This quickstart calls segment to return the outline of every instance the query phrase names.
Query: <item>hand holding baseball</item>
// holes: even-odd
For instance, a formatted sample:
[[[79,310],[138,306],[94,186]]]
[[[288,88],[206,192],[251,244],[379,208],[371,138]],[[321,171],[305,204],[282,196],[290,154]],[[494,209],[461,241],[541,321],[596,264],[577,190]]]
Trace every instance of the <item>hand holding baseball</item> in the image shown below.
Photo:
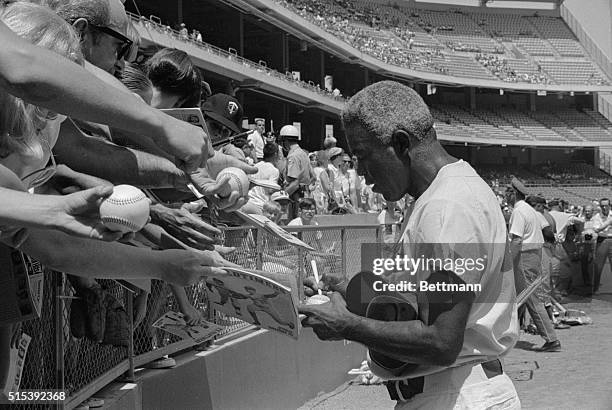
[[[219,171],[215,176],[216,180],[212,178],[213,174],[209,173],[207,169],[199,169],[197,172],[190,175],[192,181],[203,195],[207,197],[219,208],[230,212],[238,209],[248,202],[248,191],[250,183],[246,174],[241,168],[235,167],[230,167]]]
[[[106,241],[116,241],[121,239],[125,236],[123,232],[113,230],[102,224],[99,211],[101,203],[113,193],[113,187],[109,185],[104,185],[63,196],[48,196],[53,201],[50,207],[54,216],[53,220],[53,225],[59,230],[70,235]]]

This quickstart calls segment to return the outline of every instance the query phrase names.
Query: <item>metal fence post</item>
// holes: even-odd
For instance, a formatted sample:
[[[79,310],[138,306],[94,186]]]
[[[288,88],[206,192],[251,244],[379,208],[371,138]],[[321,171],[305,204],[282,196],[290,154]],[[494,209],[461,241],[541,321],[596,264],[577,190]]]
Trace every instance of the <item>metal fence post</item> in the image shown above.
[[[131,382],[135,382],[134,369],[134,327],[133,296],[135,295],[130,292],[126,292],[127,296],[127,309],[129,329],[128,352],[128,363],[129,367],[126,376],[127,381]]]
[[[344,280],[348,279],[348,275],[346,261],[347,244],[346,241],[346,228],[341,228],[341,264],[343,272]]]
[[[304,272],[304,250],[300,247],[298,247],[298,293],[299,301],[303,301],[305,298],[304,289],[303,285],[305,277]],[[302,233],[301,231],[297,233],[299,239],[302,240]]]
[[[262,270],[263,262],[263,233],[260,228],[256,228],[255,230],[256,240],[256,269],[261,270]]]
[[[55,388],[59,390],[65,391],[65,378],[64,355],[64,338],[63,334],[64,328],[64,298],[63,300],[65,278],[64,274],[59,272],[53,272],[52,276],[55,283],[55,306],[56,316],[55,320],[56,354],[56,373]],[[64,403],[63,401],[58,404],[60,409],[64,409]],[[66,392],[67,396],[70,392]]]

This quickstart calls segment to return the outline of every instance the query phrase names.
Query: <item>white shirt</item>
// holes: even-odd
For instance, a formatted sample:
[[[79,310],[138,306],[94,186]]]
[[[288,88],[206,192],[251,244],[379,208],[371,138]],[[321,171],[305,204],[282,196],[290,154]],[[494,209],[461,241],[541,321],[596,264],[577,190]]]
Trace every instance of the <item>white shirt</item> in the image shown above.
[[[301,217],[297,217],[289,222],[287,225],[290,226],[304,226]],[[303,240],[307,242],[308,243],[309,238],[307,237],[312,237],[313,233],[313,231],[308,231],[303,233]],[[320,231],[315,231],[317,232],[313,234],[317,240],[321,240],[323,236],[322,232]],[[318,226],[319,224],[315,221],[313,220],[309,226]]]
[[[603,214],[599,213],[593,216],[594,224],[596,227],[600,227],[606,222],[612,219],[612,212],[610,213],[609,213],[607,217],[602,215]],[[606,237],[608,236],[612,236],[612,231],[611,226],[608,226],[607,228],[602,231],[598,233],[598,236],[602,236]]]
[[[525,201],[521,200],[515,203],[509,224],[509,233],[522,238],[522,244],[521,251],[537,249],[542,247],[544,243],[542,229],[549,225],[545,218],[528,204]]]
[[[484,362],[507,354],[518,339],[518,324],[513,270],[504,218],[494,193],[467,162],[460,160],[441,168],[431,185],[416,201],[402,237],[405,250],[412,255],[420,255],[424,244],[438,244],[434,250],[444,249],[446,244],[459,244],[451,250],[464,257],[478,257],[486,260],[484,270],[467,272],[460,276],[466,283],[481,284],[481,291],[477,293],[467,319],[462,349],[452,367],[468,363]],[[419,366],[415,372],[393,376],[373,364],[369,364],[374,372],[387,379],[400,379],[436,373],[447,368],[439,366]],[[419,317],[423,319],[424,312],[419,311]]]
[[[277,183],[279,178],[280,172],[272,163],[263,161],[255,164],[254,166],[258,168],[258,172],[252,175],[253,179],[270,181]],[[255,186],[248,192],[249,202],[258,207],[263,207],[264,203],[270,200],[270,190],[259,186]]]
[[[247,136],[247,141],[253,145],[255,152],[256,157],[259,159],[263,159],[263,150],[265,143],[262,136],[260,134],[256,129],[255,131]]]

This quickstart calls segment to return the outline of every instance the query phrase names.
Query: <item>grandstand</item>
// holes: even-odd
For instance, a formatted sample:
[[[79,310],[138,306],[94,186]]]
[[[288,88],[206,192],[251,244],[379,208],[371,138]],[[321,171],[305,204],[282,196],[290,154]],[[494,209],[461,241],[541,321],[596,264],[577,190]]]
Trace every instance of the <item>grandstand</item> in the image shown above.
[[[432,111],[437,121],[436,127],[441,137],[462,135],[468,140],[484,139],[489,140],[509,140],[531,142],[535,145],[541,142],[555,142],[587,144],[595,145],[604,141],[612,143],[612,124],[599,114],[589,110],[564,109],[564,110],[530,112],[498,107],[490,109],[481,108],[476,110],[468,110],[463,107],[446,105],[434,105]],[[600,123],[593,121],[594,116],[598,118]]]
[[[496,55],[513,67],[517,73],[510,78],[500,77],[502,81],[511,81],[514,76],[520,81],[531,83],[572,85],[610,85],[610,78],[592,61],[576,37],[560,17],[538,16],[519,14],[470,13],[461,9],[428,9],[426,5],[411,8],[400,5],[389,7],[370,1],[358,1],[353,4],[328,0],[307,1],[303,0],[281,0],[277,2],[364,52],[378,58],[385,53],[387,42],[377,40],[365,47],[359,45],[361,41],[388,37],[390,33],[399,32],[405,49],[416,47],[430,53],[441,52],[446,64],[441,65],[456,68],[441,71],[449,76],[472,78],[488,78],[490,74],[483,74],[479,61],[474,54]],[[409,59],[395,59],[381,58],[383,62],[420,71],[420,67],[410,63]],[[370,30],[363,30],[364,25],[371,26]],[[380,34],[372,36],[372,29]],[[414,41],[409,45],[411,37]]]

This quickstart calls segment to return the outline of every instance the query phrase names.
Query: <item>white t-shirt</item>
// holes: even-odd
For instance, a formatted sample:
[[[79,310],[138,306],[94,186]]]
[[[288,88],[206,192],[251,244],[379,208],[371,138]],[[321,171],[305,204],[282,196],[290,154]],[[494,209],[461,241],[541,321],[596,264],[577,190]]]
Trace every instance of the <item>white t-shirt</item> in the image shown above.
[[[490,188],[468,163],[460,160],[441,168],[431,185],[416,201],[402,237],[405,250],[412,255],[420,255],[424,244],[437,244],[435,249],[444,249],[446,244],[458,244],[452,251],[466,257],[477,257],[485,259],[483,270],[463,273],[460,277],[468,284],[481,284],[481,290],[476,295],[467,319],[462,349],[452,367],[468,363],[484,362],[507,354],[517,341],[519,328],[518,324],[513,269],[504,217],[494,194]],[[414,371],[395,376],[371,363],[371,368],[377,374],[387,379],[400,379],[436,373],[447,368],[439,366],[420,366]],[[421,320],[426,312],[419,311]]]
[[[323,236],[322,232],[320,231],[316,231],[313,235],[312,231],[308,232],[305,232],[302,239],[308,243],[308,237],[312,237],[314,235],[314,236],[317,240],[321,240]],[[301,218],[297,217],[289,222],[287,225],[290,226],[304,226]],[[310,226],[317,226],[319,225],[316,221],[312,220]]]
[[[247,141],[253,145],[256,157],[261,160],[262,158],[263,160],[263,150],[265,143],[263,139],[263,138],[258,131],[254,131],[254,132],[248,135],[247,137]]]
[[[537,249],[542,247],[544,243],[542,228],[550,226],[543,215],[538,212],[523,200],[521,200],[515,203],[509,224],[509,233],[522,238],[522,244],[521,251]]]
[[[272,163],[263,161],[255,164],[254,166],[258,168],[258,172],[252,175],[252,179],[264,180],[277,183],[279,178],[280,172]],[[270,200],[270,190],[259,186],[255,186],[248,192],[249,202],[258,207],[263,207],[264,203]]]
[[[600,227],[606,222],[612,219],[612,213],[609,213],[607,217],[602,214],[603,213],[599,213],[595,215],[591,218],[595,221],[594,223],[596,227]],[[608,226],[607,228],[602,231],[598,233],[598,236],[608,237],[612,236],[612,231],[611,226]]]

